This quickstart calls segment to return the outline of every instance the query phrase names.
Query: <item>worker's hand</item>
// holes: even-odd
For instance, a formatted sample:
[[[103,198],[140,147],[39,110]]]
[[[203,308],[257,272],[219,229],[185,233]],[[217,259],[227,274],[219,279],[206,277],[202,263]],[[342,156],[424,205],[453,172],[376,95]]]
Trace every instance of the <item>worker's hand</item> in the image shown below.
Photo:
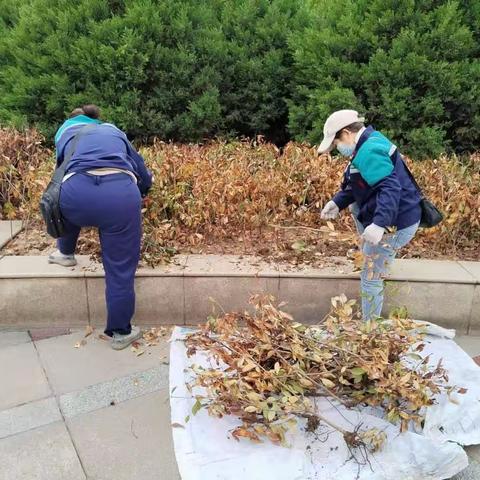
[[[322,210],[320,215],[321,219],[325,220],[329,220],[334,219],[338,216],[340,211],[339,208],[334,201],[329,201]]]
[[[362,238],[367,242],[373,245],[378,245],[382,239],[383,235],[384,235],[385,229],[372,223],[365,228]]]

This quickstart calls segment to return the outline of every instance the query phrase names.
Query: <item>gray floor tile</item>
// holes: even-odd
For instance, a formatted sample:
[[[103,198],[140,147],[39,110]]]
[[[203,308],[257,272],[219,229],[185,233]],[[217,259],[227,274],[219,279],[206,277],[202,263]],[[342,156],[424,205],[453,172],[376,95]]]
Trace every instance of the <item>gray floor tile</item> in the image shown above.
[[[476,336],[458,335],[454,339],[457,344],[467,353],[472,357],[480,355],[480,336]]]
[[[451,480],[479,480],[480,478],[480,463],[474,461],[470,463],[470,464],[465,470],[451,478]]]
[[[63,423],[58,422],[53,424],[0,440],[0,480],[85,480],[85,476],[67,431]]]
[[[168,349],[166,341],[155,347],[148,347],[143,355],[137,356],[128,348],[121,351],[115,351],[111,349],[108,342],[97,338],[97,336],[102,330],[98,330],[86,339],[87,344],[75,349],[75,344],[84,338],[84,332],[76,332],[72,334],[43,340],[36,343],[42,361],[53,389],[57,395],[79,390],[89,386],[112,380],[117,378],[144,371],[159,365],[168,356]]]
[[[30,335],[29,335],[28,331],[0,331],[0,349],[5,347],[19,345],[17,344],[27,343],[31,341]]]
[[[6,410],[0,411],[0,438],[2,438],[19,433],[62,420],[55,398],[51,397],[46,399],[40,400]]]
[[[164,365],[160,365],[144,372],[131,374],[131,375],[91,386],[81,391],[68,393],[60,397],[60,403],[63,414],[68,418],[123,402],[127,400],[157,391],[168,386],[168,366]]]
[[[51,392],[38,358],[38,356],[33,343],[26,343],[18,345],[0,348],[0,377],[1,381],[0,400],[0,410],[7,409],[22,404],[50,396]]]
[[[180,480],[173,451],[168,396],[168,389],[163,391],[141,397],[118,405],[76,417],[67,421],[88,478],[103,480],[122,480],[145,479]]]

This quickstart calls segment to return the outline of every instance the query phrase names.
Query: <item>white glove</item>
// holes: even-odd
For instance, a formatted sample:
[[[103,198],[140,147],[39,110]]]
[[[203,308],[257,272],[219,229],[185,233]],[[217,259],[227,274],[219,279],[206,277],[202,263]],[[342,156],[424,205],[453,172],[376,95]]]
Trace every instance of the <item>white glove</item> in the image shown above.
[[[367,242],[373,245],[378,245],[382,239],[383,235],[384,235],[385,229],[372,223],[365,228],[362,238]]]
[[[326,220],[334,219],[338,216],[340,211],[339,208],[334,201],[329,201],[325,206],[321,212],[320,217],[321,219]]]

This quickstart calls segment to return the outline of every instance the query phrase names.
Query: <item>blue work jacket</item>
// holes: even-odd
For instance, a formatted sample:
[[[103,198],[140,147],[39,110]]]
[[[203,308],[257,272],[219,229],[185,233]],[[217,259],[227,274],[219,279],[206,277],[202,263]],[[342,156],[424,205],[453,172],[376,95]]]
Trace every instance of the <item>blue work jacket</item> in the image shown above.
[[[341,210],[356,202],[359,208],[358,220],[366,227],[373,223],[383,228],[393,227],[404,229],[420,221],[421,215],[421,195],[409,175],[398,148],[383,135],[371,127],[367,127],[360,137],[350,162],[345,171],[341,189],[332,199]]]

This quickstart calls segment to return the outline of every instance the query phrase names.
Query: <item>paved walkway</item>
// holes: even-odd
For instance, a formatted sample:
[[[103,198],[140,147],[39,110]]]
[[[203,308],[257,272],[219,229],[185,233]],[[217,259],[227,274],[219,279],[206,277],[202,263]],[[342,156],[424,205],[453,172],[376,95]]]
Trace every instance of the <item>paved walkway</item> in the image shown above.
[[[32,341],[28,332],[0,332],[0,480],[78,480],[82,479],[111,480],[157,479],[170,480],[179,479],[172,446],[168,390],[168,351],[166,342],[149,348],[140,357],[129,349],[119,352],[110,349],[106,341],[98,338],[99,331],[86,338],[86,345],[74,346],[85,338],[83,332]]]
[[[0,480],[137,480],[179,480],[172,444],[168,395],[168,345],[165,339],[155,346],[117,352],[112,350],[96,331],[86,339],[84,330],[62,335],[63,331],[50,329],[27,332],[0,332]],[[454,480],[478,480],[480,476],[480,448],[469,449],[471,466]],[[467,352],[473,356],[480,354],[480,337],[461,337],[457,340]]]

